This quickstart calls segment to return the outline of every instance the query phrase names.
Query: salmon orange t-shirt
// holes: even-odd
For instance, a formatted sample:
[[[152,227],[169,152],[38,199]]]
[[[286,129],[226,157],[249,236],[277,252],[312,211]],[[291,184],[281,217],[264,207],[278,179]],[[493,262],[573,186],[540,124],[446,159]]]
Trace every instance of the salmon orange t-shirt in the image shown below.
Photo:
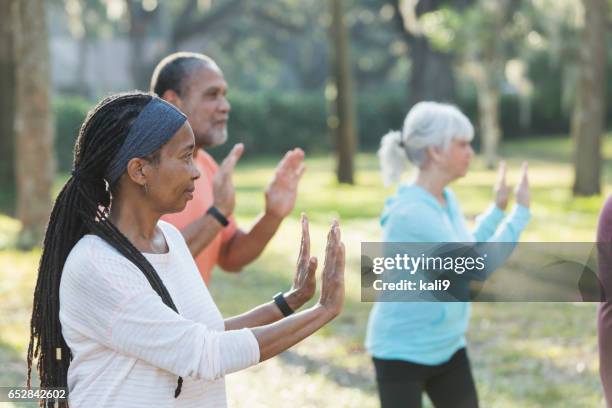
[[[200,178],[195,181],[195,189],[192,200],[188,201],[186,207],[182,212],[164,215],[162,219],[174,225],[180,230],[204,215],[208,209],[213,203],[213,178],[218,170],[218,165],[211,156],[202,149],[199,149],[194,160],[197,167],[200,172]],[[207,284],[209,283],[212,271],[218,260],[222,244],[228,241],[234,234],[237,228],[234,218],[228,216],[229,225],[223,228],[216,236],[195,258],[199,271],[202,277]]]

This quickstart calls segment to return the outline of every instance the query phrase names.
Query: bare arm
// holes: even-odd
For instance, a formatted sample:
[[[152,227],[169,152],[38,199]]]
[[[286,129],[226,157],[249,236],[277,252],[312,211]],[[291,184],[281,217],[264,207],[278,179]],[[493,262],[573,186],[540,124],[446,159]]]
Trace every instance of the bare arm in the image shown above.
[[[244,148],[242,144],[236,144],[221,164],[213,179],[213,195],[214,199],[213,204],[219,211],[227,217],[232,214],[235,204],[235,191],[232,180],[233,171],[237,162],[242,154]],[[214,240],[217,235],[222,229],[222,225],[212,216],[208,214],[203,214],[202,216],[182,229],[181,232],[187,244],[192,255],[195,257]]]
[[[225,330],[236,330],[244,328],[251,328],[266,325],[278,321],[284,317],[277,305],[272,300],[270,302],[260,305],[243,314],[231,317],[225,320]],[[293,311],[298,310],[305,302],[298,299],[296,295],[289,293],[284,294],[285,299]]]
[[[345,258],[344,247],[340,239],[340,231],[336,221],[329,232],[322,278],[322,288],[319,302],[314,306],[306,310],[271,324],[251,329],[259,344],[260,352],[260,361],[264,361],[286,350],[312,334],[334,318],[340,313],[344,300],[344,268]]]
[[[237,228],[231,239],[223,244],[220,251],[218,262],[219,266],[226,271],[233,272],[238,272],[245,266],[255,260],[261,254],[280,226],[282,219],[277,217],[263,214],[259,217],[249,232],[245,232]]]
[[[300,248],[292,287],[288,292],[284,293],[284,297],[290,308],[295,311],[297,310],[314,296],[316,288],[315,272],[317,267],[317,259],[310,256],[310,243],[308,218],[302,213],[301,222],[302,230]],[[229,330],[242,329],[240,328],[262,326],[279,320],[284,317],[277,305],[273,301],[261,305],[245,313],[225,320],[225,329]]]
[[[293,149],[285,154],[276,169],[274,177],[265,192],[266,206],[265,211],[257,220],[251,229],[247,232],[237,229],[233,237],[222,246],[218,263],[226,271],[239,271],[243,267],[257,258],[263,251],[265,247],[277,231],[283,219],[290,214],[294,207],[297,195],[297,189],[299,181],[305,169],[303,162],[305,153],[300,149]]]
[[[221,224],[211,215],[205,214],[181,230],[181,232],[186,242],[193,257],[195,257],[212,242],[222,228]]]
[[[281,353],[312,334],[331,320],[337,316],[320,304],[315,305],[315,306],[279,321],[268,325],[251,329],[259,344],[260,350],[260,361],[264,361]]]

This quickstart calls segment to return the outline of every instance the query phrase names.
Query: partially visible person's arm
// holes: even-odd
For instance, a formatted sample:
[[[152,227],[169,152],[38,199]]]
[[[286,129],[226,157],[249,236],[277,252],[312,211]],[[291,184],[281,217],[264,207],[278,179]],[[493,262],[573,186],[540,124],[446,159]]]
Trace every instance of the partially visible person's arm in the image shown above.
[[[598,255],[598,275],[603,287],[605,301],[600,303],[598,310],[598,346],[599,350],[600,376],[604,392],[604,396],[608,407],[612,406],[612,195],[607,200],[603,207],[599,218],[597,235]]]
[[[249,328],[261,326],[275,322],[283,318],[284,316],[277,305],[272,301],[267,303],[257,306],[249,311],[239,315],[228,318],[225,321],[225,330],[236,330],[244,328]],[[291,309],[295,311],[299,309],[303,303],[295,299],[294,300],[290,294],[284,294],[284,298]]]
[[[500,161],[499,166],[497,180],[493,189],[495,197],[495,202],[490,205],[484,213],[477,217],[475,226],[472,232],[476,241],[481,242],[488,241],[495,233],[500,223],[505,216],[505,212],[511,194],[511,190],[506,181],[506,165],[505,161]]]
[[[247,232],[237,229],[233,236],[227,241],[222,246],[218,261],[219,266],[226,271],[235,272],[240,270],[259,256],[278,229],[283,219],[290,214],[294,207],[297,195],[297,187],[305,168],[303,162],[305,153],[300,149],[295,149],[288,152],[280,162],[276,169],[274,177],[265,193],[266,205],[265,212],[259,216],[251,229]]]
[[[528,179],[528,167],[526,162],[522,165],[521,179],[515,190],[516,204],[513,210],[510,214],[503,222],[496,231],[494,235],[487,240],[489,242],[517,242],[522,231],[524,230],[531,218],[531,214],[529,209],[530,203],[530,191]]]
[[[264,326],[251,329],[259,344],[260,354],[260,362],[264,361],[281,353],[312,334],[337,316],[339,312],[333,311],[319,303],[318,304],[306,310],[277,322]]]
[[[507,216],[496,230],[494,234],[482,243],[474,247],[475,252],[474,257],[480,254],[488,257],[486,265],[488,266],[481,270],[475,269],[466,274],[465,276],[475,280],[484,281],[505,262],[511,255],[519,239],[522,232],[526,227],[531,218],[531,214],[529,209],[530,203],[530,193],[528,177],[528,167],[526,162],[523,162],[521,179],[515,190],[516,200],[516,204],[512,212]]]
[[[489,240],[495,233],[499,225],[503,220],[505,216],[505,212],[496,204],[491,204],[484,213],[478,216],[476,220],[476,224],[472,232],[476,241],[479,242],[483,242]]]
[[[232,179],[232,175],[236,164],[242,154],[244,148],[242,144],[236,144],[221,164],[213,179],[213,204],[221,213],[227,217],[232,214],[235,204],[235,191]],[[222,226],[218,220],[209,214],[203,214],[197,219],[180,230],[188,246],[192,256],[196,257],[203,249],[210,244],[221,230]]]
[[[195,221],[191,223],[182,229],[181,232],[187,244],[191,254],[194,258],[213,241],[222,228],[221,224],[212,216],[208,214],[204,214]]]
[[[241,271],[243,267],[255,260],[263,251],[278,229],[283,219],[274,215],[262,214],[258,218],[252,228],[247,232],[237,228],[231,238],[222,244],[218,260],[218,265],[224,270],[228,272],[237,272]]]

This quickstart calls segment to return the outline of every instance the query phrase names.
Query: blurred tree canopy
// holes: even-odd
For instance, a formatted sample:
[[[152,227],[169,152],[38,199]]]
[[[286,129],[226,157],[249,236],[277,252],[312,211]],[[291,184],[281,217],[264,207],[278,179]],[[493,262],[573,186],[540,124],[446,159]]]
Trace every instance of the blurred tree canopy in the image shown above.
[[[456,103],[476,125],[476,147],[486,154],[490,166],[496,161],[498,144],[509,138],[542,136],[570,132],[581,71],[584,17],[582,0],[344,0],[344,19],[348,35],[358,143],[360,150],[375,150],[383,133],[400,128],[405,114],[417,101],[431,99]],[[120,88],[147,88],[152,70],[161,58],[176,50],[201,51],[213,57],[222,68],[229,84],[232,109],[229,143],[211,152],[218,157],[226,153],[232,141],[245,141],[248,154],[278,154],[297,144],[310,152],[327,152],[335,146],[328,131],[328,112],[333,51],[328,34],[333,20],[328,3],[314,0],[273,0],[253,2],[240,0],[51,0],[48,4],[54,18],[51,22],[51,37],[73,45],[76,52],[72,82],[54,85],[54,104],[57,149],[60,170],[69,170],[72,145],[89,104],[112,90],[100,86],[93,69],[110,55],[99,50],[101,44],[111,44],[117,51],[117,77],[127,76]],[[606,104],[603,113],[604,128],[612,122],[612,104]],[[604,99],[612,93],[611,80],[601,84]],[[610,55],[607,51],[603,74],[610,75]],[[610,24],[609,6],[605,12],[606,37]],[[2,137],[1,145],[11,147],[9,137]]]

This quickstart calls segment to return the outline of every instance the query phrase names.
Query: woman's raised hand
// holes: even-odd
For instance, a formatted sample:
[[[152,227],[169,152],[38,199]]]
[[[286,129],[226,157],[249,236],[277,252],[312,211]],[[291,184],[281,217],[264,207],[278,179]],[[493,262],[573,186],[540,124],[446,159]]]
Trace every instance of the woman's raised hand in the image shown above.
[[[498,170],[498,174],[496,183],[494,187],[495,201],[496,206],[504,212],[507,207],[511,192],[511,190],[506,181],[506,165],[505,161],[500,161]]]
[[[300,248],[293,284],[290,292],[286,297],[288,302],[294,311],[313,297],[316,289],[316,282],[315,273],[317,266],[317,257],[310,257],[310,246],[309,227],[308,220],[305,214],[302,214],[301,219],[302,232]],[[295,304],[291,304],[291,299],[295,299]]]
[[[328,234],[323,271],[322,272],[322,285],[319,303],[322,306],[329,312],[331,319],[340,314],[344,301],[344,278],[345,256],[345,250],[344,245],[341,241],[341,237],[340,228],[338,223],[335,219]]]
[[[521,172],[521,177],[520,181],[515,190],[516,200],[517,204],[521,205],[525,207],[529,207],[530,203],[530,190],[528,178],[528,163],[523,161]]]
[[[320,297],[318,303],[312,307],[283,319],[275,319],[274,323],[264,324],[255,324],[241,327],[250,327],[258,342],[260,350],[260,361],[263,361],[284,351],[298,342],[309,336],[340,314],[344,300],[344,277],[345,255],[344,246],[340,239],[340,230],[337,221],[334,221],[329,232],[325,252],[325,260],[322,273],[322,284]],[[308,222],[305,216],[302,216],[302,240],[298,262],[298,266],[294,283],[296,290],[302,290],[307,293],[315,293],[314,275],[317,264],[316,259],[310,256],[310,245],[308,231]],[[229,326],[233,329],[241,326]],[[226,319],[226,330],[229,328]],[[286,298],[288,304],[290,299]]]
[[[495,203],[501,210],[505,210],[506,208],[512,192],[506,181],[506,163],[502,160],[499,165],[498,176],[494,189],[495,195]],[[527,162],[523,162],[521,172],[520,180],[515,189],[513,190],[516,197],[516,203],[529,208],[530,202],[530,193],[528,177],[528,166]]]

